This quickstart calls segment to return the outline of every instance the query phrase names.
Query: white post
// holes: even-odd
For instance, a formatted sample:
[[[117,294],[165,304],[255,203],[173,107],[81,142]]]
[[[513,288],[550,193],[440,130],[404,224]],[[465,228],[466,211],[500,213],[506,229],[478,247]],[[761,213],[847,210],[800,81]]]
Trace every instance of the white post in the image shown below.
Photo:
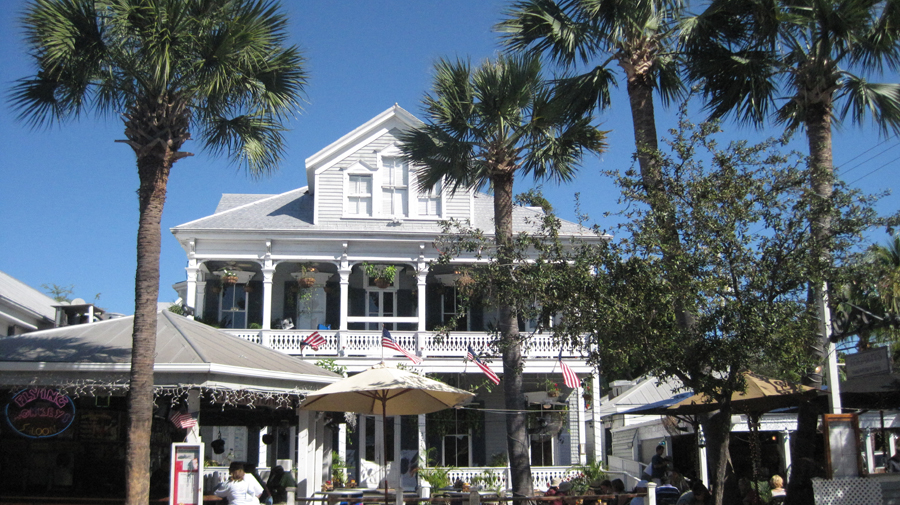
[[[345,423],[340,423],[338,429],[338,454],[341,460],[345,466],[349,464],[347,460],[347,450],[346,452],[347,442],[346,438],[347,436],[347,427]],[[344,470],[344,475],[342,476],[346,484],[349,477],[346,473],[346,470]]]
[[[342,261],[342,268],[338,271],[340,278],[340,311],[339,330],[344,331],[348,330],[349,298],[349,279],[351,271],[350,266],[344,267]]]
[[[311,446],[314,456],[316,475],[315,489],[320,489],[325,480],[331,479],[323,479],[325,472],[326,465],[330,465],[330,459],[326,464],[324,451],[325,447],[324,441],[325,437],[324,423],[324,413],[318,412],[315,417],[316,427],[315,433],[317,438]],[[329,452],[328,458],[332,457]]]
[[[357,474],[357,481],[360,486],[363,487],[362,477],[363,461],[365,458],[367,447],[366,448],[367,432],[367,417],[360,413],[358,416],[357,430],[358,434],[358,442],[357,446],[358,448],[357,455],[359,472]]]
[[[411,466],[414,463],[420,468],[427,466],[426,455],[427,448],[426,445],[426,416],[423,414],[418,415],[417,446],[417,456],[419,460],[416,462],[411,462]],[[430,485],[423,479],[419,479],[417,478],[420,490],[419,496],[424,499],[430,498]]]
[[[789,430],[785,430],[781,432],[782,441],[781,450],[783,459],[785,463],[785,478],[788,479],[790,478],[789,473],[792,464],[791,453],[791,435]]]
[[[823,298],[819,304],[819,310],[824,326],[825,335],[829,343],[826,349],[827,354],[826,359],[827,375],[827,379],[829,391],[829,397],[832,414],[838,414],[842,413],[842,405],[840,397],[840,391],[836,344],[830,340],[832,329],[830,311],[828,304],[828,284],[823,282]]]
[[[296,477],[297,483],[297,493],[304,497],[310,496],[317,490],[311,486],[310,473],[311,462],[308,459],[308,453],[307,449],[309,440],[310,426],[310,411],[298,410],[298,424],[296,450],[296,457],[291,458],[296,464],[297,473]]]
[[[393,416],[394,435],[393,442],[393,452],[392,477],[392,482],[395,483],[394,488],[400,496],[401,501],[403,488],[402,485],[402,478],[400,460],[401,462],[401,416]]]
[[[186,442],[196,444],[201,443],[200,430],[200,422],[199,418],[200,412],[200,392],[196,389],[188,390],[187,399],[188,412],[193,418],[197,420],[197,424],[190,429],[187,434]]]
[[[196,284],[196,306],[190,306],[194,308],[194,314],[193,319],[203,318],[204,312],[205,303],[206,285],[206,281],[197,281]]]
[[[421,267],[420,268],[417,274],[417,310],[418,324],[417,331],[422,332],[426,331],[426,280],[428,272],[427,268]]]
[[[196,265],[196,260],[190,260],[189,265],[186,269],[187,273],[187,277],[186,300],[184,301],[185,305],[194,308],[196,314],[197,283],[198,273],[199,269]],[[188,318],[193,319],[193,315]]]
[[[600,380],[599,373],[592,374],[591,393],[591,408],[593,424],[591,433],[593,440],[594,453],[593,458],[595,461],[605,463],[606,459],[605,448],[605,432],[600,414]]]
[[[867,470],[869,474],[873,474],[875,470],[874,459],[874,437],[871,429],[865,429],[863,434],[865,451],[867,463]]]
[[[701,481],[709,488],[708,468],[707,461],[707,452],[705,441],[703,446],[698,448],[698,461]],[[704,437],[702,427],[700,427],[698,435],[702,440]]]
[[[375,450],[374,455],[376,464],[384,465],[380,467],[379,482],[388,477],[385,469],[386,463],[386,452],[384,442],[384,429],[385,429],[382,417],[377,414],[374,418]]]
[[[656,489],[657,485],[654,481],[649,481],[647,485],[647,499],[643,502],[648,505],[656,505]]]
[[[889,457],[891,457],[895,454],[896,448],[896,442],[897,436],[894,432],[890,432],[888,438]]]
[[[586,431],[585,414],[583,392],[584,394],[584,390],[580,385],[575,390],[577,406],[576,412],[578,431],[577,435],[578,453],[578,463],[584,466],[587,462],[585,447],[586,445]]]
[[[268,457],[268,447],[263,441],[263,436],[272,428],[268,427],[261,427],[258,433],[258,452],[257,459],[259,467],[269,467],[274,466],[269,464]]]
[[[262,329],[267,330],[271,329],[272,311],[272,291],[275,268],[271,267],[272,268],[263,268],[263,289],[262,320]],[[271,261],[267,261],[266,263],[271,263]]]

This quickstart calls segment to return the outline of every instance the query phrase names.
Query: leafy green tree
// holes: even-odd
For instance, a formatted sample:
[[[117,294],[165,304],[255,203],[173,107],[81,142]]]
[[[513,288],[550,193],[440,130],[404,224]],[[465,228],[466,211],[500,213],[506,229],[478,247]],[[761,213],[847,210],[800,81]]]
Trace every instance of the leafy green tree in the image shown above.
[[[33,76],[19,80],[11,91],[11,102],[20,112],[19,118],[36,127],[60,123],[94,112],[102,116],[122,116],[126,144],[134,150],[140,183],[134,328],[127,424],[126,504],[144,505],[148,502],[151,429],[157,304],[159,284],[160,222],[168,177],[174,163],[192,154],[181,149],[194,134],[211,153],[227,155],[256,177],[275,169],[283,151],[283,120],[297,112],[306,80],[298,48],[285,46],[287,23],[276,3],[264,0],[35,0],[27,7],[22,22],[31,57],[37,69]]]
[[[591,116],[573,117],[556,103],[552,87],[543,79],[539,59],[522,56],[500,56],[496,61],[486,61],[473,71],[469,62],[441,60],[436,64],[432,90],[424,99],[426,124],[402,134],[400,146],[409,161],[420,166],[418,177],[420,189],[427,190],[442,180],[451,191],[491,187],[494,194],[494,238],[499,263],[504,266],[492,283],[498,293],[517,282],[512,275],[513,205],[513,182],[517,175],[530,175],[539,180],[547,179],[564,182],[572,179],[584,154],[600,152],[604,147],[604,134],[591,124]],[[522,339],[519,334],[516,307],[502,300],[498,305],[498,339],[503,358],[505,407],[517,413],[506,415],[507,445],[512,473],[512,488],[515,495],[530,496],[533,490],[530,470],[525,410],[527,405],[522,388]]]
[[[897,69],[900,62],[900,22],[900,10],[894,2],[877,0],[856,0],[847,2],[782,0],[773,2],[756,0],[713,0],[703,13],[684,22],[684,36],[688,75],[698,82],[714,118],[732,114],[740,120],[760,125],[771,116],[789,130],[805,128],[811,167],[809,186],[821,199],[819,212],[810,217],[815,232],[813,253],[828,263],[830,252],[826,246],[833,210],[826,205],[834,185],[832,153],[832,123],[847,118],[857,125],[869,114],[881,131],[900,130],[900,83],[871,83],[866,77],[887,68]],[[823,361],[826,344],[824,325],[824,277],[817,271],[811,276],[812,298],[820,306],[819,341],[811,350],[819,363]],[[821,373],[810,373],[807,378],[813,386],[821,383]]]
[[[731,394],[745,387],[742,371],[764,371],[778,378],[792,379],[810,362],[806,347],[814,337],[806,330],[817,317],[808,307],[806,286],[811,270],[820,266],[810,253],[812,232],[807,222],[816,209],[815,199],[805,188],[810,173],[802,155],[781,153],[783,138],[754,145],[738,142],[723,146],[716,142],[717,123],[693,125],[683,116],[669,144],[670,153],[659,158],[666,190],[672,195],[674,213],[670,217],[683,241],[680,254],[665,262],[662,254],[668,231],[661,229],[636,170],[618,175],[622,203],[632,210],[622,239],[596,244],[561,241],[554,219],[547,218],[544,234],[517,237],[517,251],[539,251],[536,261],[517,266],[515,277],[530,288],[544,312],[561,315],[551,330],[566,343],[589,355],[592,363],[603,369],[641,369],[661,379],[676,378],[689,390],[705,393],[717,401],[720,410],[701,419],[707,439],[716,503],[722,503],[732,413]],[[878,221],[869,200],[838,184],[830,199],[834,209],[833,230],[839,230],[828,245],[839,259],[851,250],[861,229]],[[693,293],[694,325],[679,324],[672,278],[684,283],[681,293]]]

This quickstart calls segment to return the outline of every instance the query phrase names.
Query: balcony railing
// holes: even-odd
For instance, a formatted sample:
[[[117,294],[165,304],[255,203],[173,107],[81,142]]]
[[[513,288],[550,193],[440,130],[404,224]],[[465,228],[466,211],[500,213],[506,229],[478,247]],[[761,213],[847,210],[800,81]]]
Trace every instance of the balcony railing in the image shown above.
[[[287,354],[298,355],[326,357],[345,356],[378,357],[382,354],[381,331],[347,330],[274,330],[224,329],[227,333]],[[464,357],[470,344],[474,350],[485,349],[492,338],[484,332],[455,332],[449,336],[445,335],[440,336],[433,332],[392,331],[391,335],[402,347],[410,351],[415,351],[426,357]],[[559,356],[560,346],[550,335],[533,335],[523,353],[529,357],[555,358]],[[311,334],[316,331],[325,339],[326,343],[315,350],[300,344]],[[567,350],[563,350],[562,357],[579,358],[580,354]]]

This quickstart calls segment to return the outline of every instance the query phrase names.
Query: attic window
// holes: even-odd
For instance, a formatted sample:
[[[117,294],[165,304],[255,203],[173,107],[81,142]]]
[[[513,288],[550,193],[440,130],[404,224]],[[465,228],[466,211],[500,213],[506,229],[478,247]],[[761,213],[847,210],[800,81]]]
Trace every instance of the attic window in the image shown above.
[[[381,158],[382,168],[382,192],[382,212],[384,216],[401,217],[409,217],[409,164],[398,157],[388,157],[386,156]]]
[[[348,186],[346,208],[346,214],[350,215],[367,216],[372,216],[372,175],[350,174],[348,177]]]

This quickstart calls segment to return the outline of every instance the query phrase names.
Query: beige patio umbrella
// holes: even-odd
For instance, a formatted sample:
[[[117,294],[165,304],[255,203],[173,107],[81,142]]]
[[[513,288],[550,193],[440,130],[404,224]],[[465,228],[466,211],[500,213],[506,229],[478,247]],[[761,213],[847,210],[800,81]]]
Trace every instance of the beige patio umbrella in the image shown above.
[[[750,372],[744,373],[747,386],[745,391],[734,392],[731,397],[732,408],[738,413],[759,414],[777,409],[795,406],[804,400],[813,398],[821,393],[818,389],[793,383],[779,379],[774,379]],[[695,394],[672,405],[653,411],[652,413],[668,415],[691,415],[718,410],[718,403],[703,394]]]
[[[474,394],[405,370],[400,369],[381,363],[363,372],[327,386],[308,395],[300,407],[301,409],[331,412],[349,412],[374,415],[382,414],[384,428],[387,416],[427,414],[459,405],[473,398]],[[385,478],[385,500],[388,501],[388,484]],[[383,459],[382,467],[386,466]]]

